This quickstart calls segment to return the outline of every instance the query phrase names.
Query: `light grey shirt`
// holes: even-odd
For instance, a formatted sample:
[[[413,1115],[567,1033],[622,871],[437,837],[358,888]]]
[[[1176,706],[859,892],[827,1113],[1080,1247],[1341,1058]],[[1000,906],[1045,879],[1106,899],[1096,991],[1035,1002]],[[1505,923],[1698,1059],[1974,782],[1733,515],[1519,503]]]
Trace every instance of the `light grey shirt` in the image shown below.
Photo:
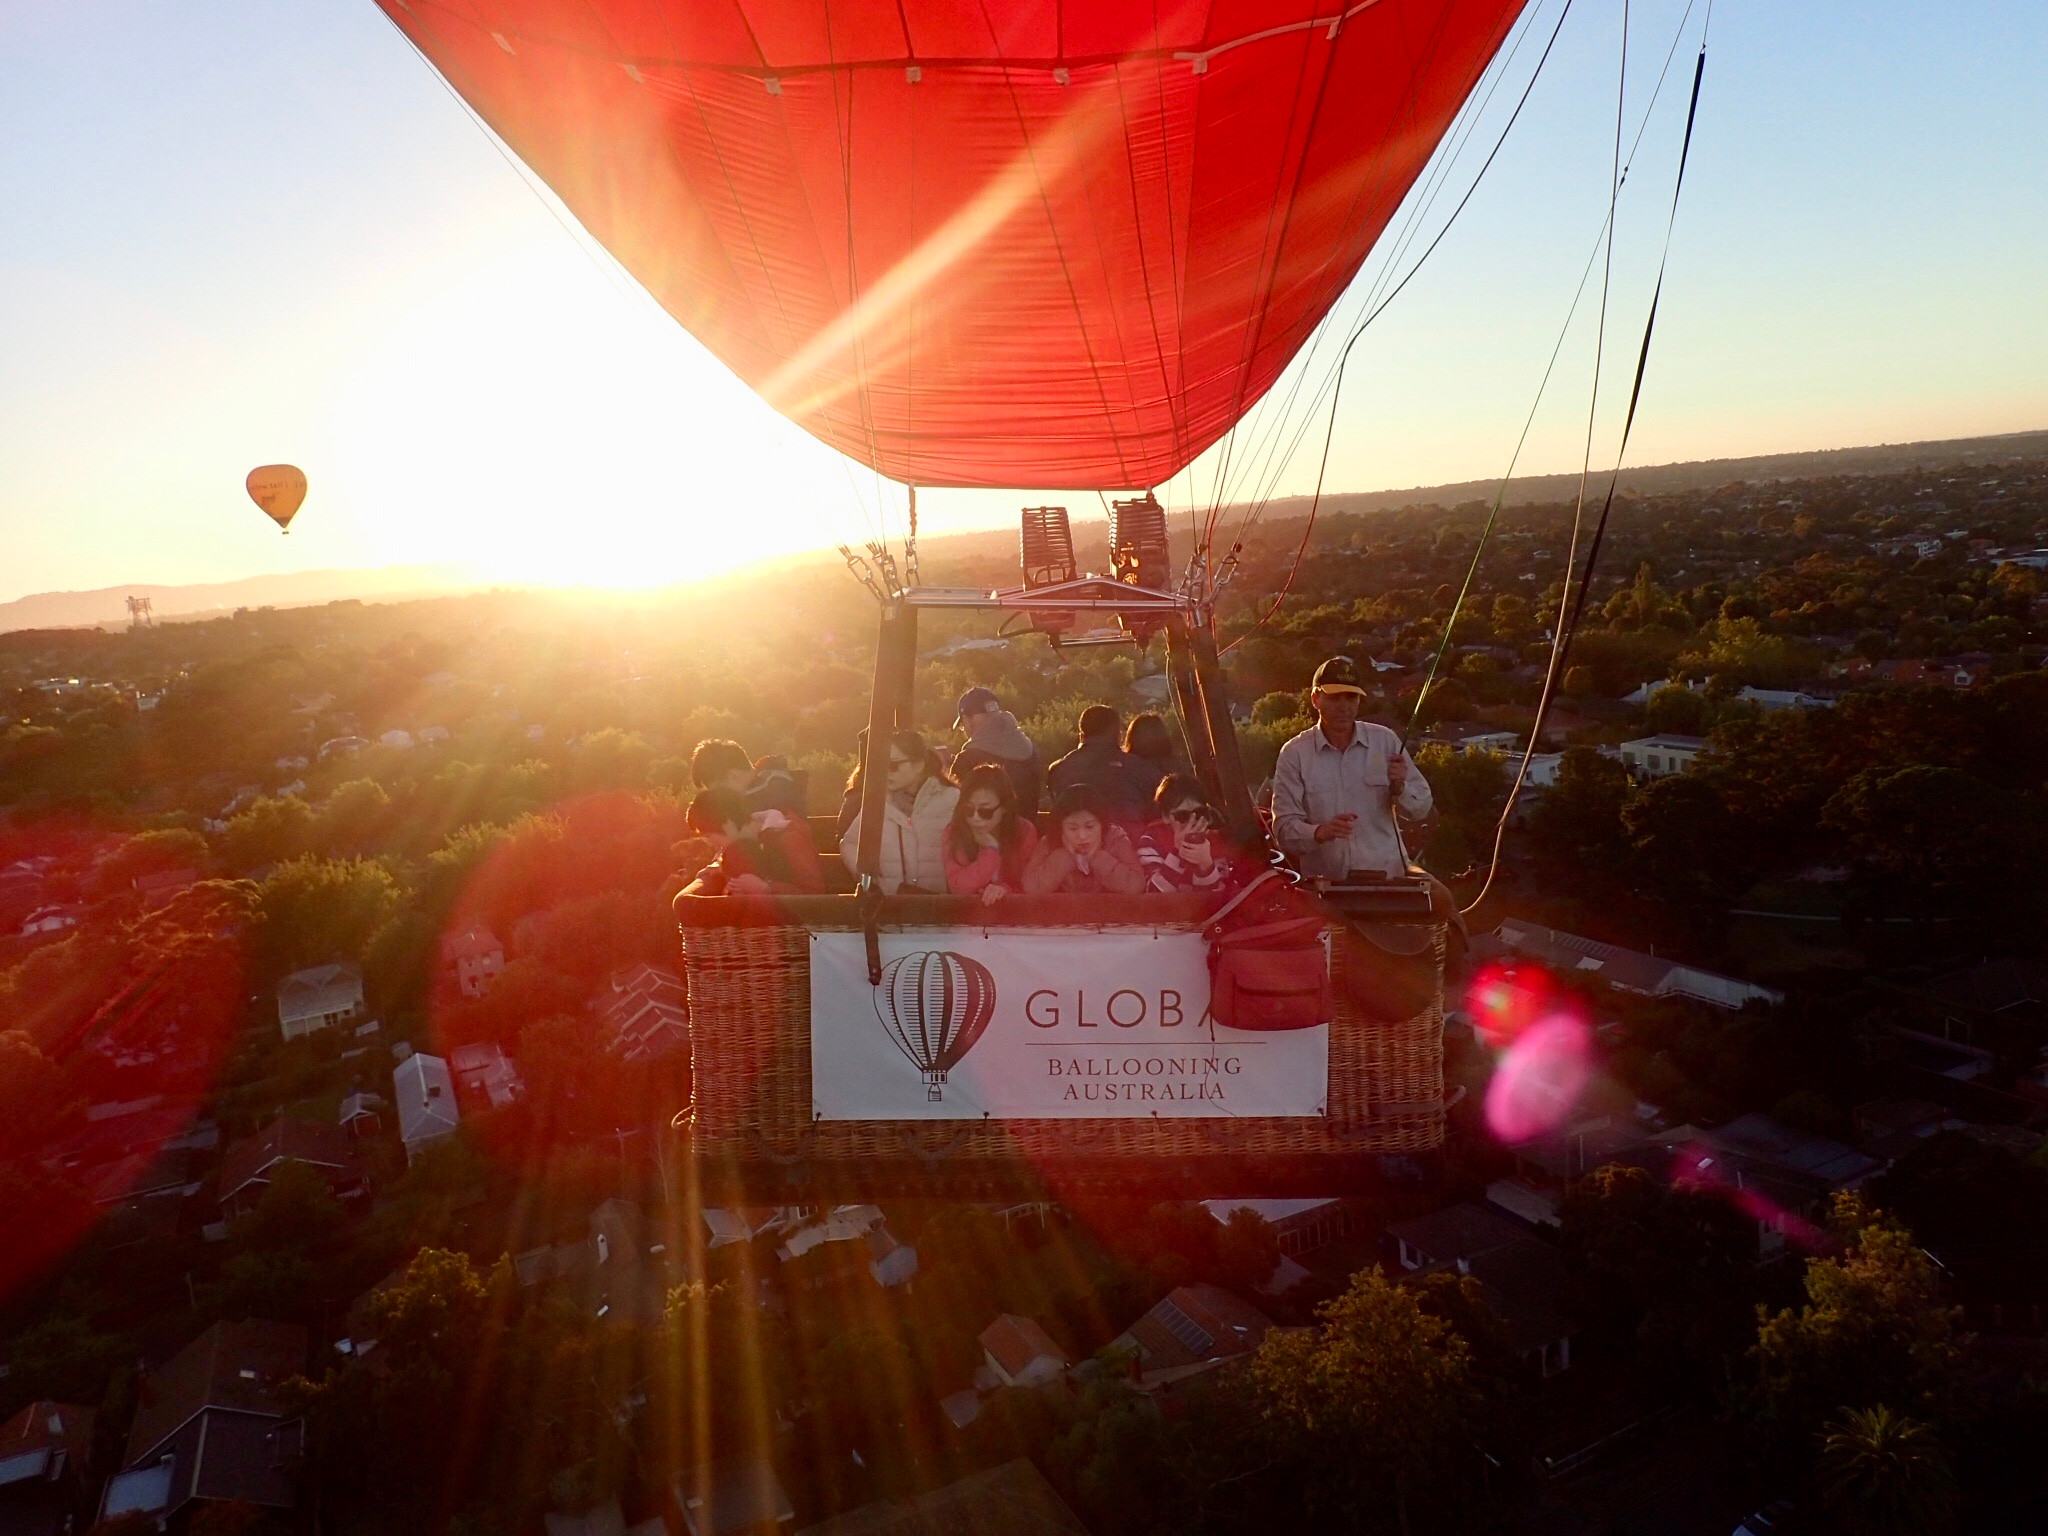
[[[1281,848],[1304,874],[1340,879],[1353,870],[1377,870],[1392,876],[1406,871],[1390,803],[1389,760],[1398,753],[1407,763],[1407,778],[1398,805],[1411,820],[1427,816],[1433,805],[1432,791],[1411,757],[1401,752],[1398,734],[1383,725],[1360,721],[1347,748],[1337,749],[1317,724],[1282,745],[1275,768],[1273,806],[1275,836]],[[1349,838],[1317,843],[1315,828],[1348,811],[1358,816]]]

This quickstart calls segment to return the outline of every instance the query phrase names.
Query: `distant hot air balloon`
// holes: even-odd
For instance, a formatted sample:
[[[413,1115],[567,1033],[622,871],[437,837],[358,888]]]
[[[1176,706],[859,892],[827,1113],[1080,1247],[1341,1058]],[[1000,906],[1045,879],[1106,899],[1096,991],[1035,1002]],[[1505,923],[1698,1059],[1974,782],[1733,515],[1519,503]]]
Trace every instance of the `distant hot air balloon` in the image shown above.
[[[920,952],[899,957],[884,967],[881,982],[873,996],[877,1017],[898,1048],[925,1077],[928,1101],[940,1101],[947,1072],[964,1058],[990,1023],[995,1001],[995,984],[990,971],[978,961],[954,952]]]
[[[248,493],[263,512],[276,522],[281,530],[288,533],[290,523],[303,502],[308,488],[306,476],[298,467],[286,464],[259,466],[248,474],[246,484]]]

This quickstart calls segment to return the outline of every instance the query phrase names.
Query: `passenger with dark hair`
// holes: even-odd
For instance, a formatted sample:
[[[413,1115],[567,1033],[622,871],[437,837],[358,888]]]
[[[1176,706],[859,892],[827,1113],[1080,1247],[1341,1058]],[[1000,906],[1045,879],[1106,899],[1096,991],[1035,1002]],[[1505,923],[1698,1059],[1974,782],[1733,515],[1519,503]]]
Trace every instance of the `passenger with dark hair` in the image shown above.
[[[859,731],[852,765],[844,787],[836,825],[836,835],[842,838],[860,810],[869,729],[863,726]]]
[[[888,738],[888,777],[884,804],[885,824],[882,830],[879,879],[885,893],[943,893],[947,888],[943,843],[960,793],[925,739],[915,731],[898,730]],[[864,812],[857,810],[842,834],[840,848],[845,866],[858,877],[860,841]]]
[[[1209,803],[1198,781],[1187,775],[1167,775],[1158,787],[1154,800],[1159,816],[1137,841],[1137,852],[1150,889],[1163,892],[1220,890],[1234,885],[1246,862],[1224,839],[1222,817]]]
[[[1019,814],[1035,818],[1042,800],[1045,772],[1038,749],[992,689],[977,686],[964,692],[958,700],[955,725],[967,738],[950,765],[955,779],[963,783],[970,770],[985,763],[1002,767],[1011,779]]]
[[[817,894],[825,890],[824,876],[805,824],[773,812],[749,813],[744,797],[730,787],[705,788],[692,800],[685,817],[691,829],[717,850],[717,857],[684,889],[684,895]]]
[[[750,812],[774,810],[799,821],[806,815],[804,787],[788,766],[786,758],[774,754],[754,761],[740,744],[728,739],[711,738],[700,741],[692,751],[690,762],[691,779],[698,789],[729,788],[743,795]]]
[[[1112,819],[1107,801],[1091,784],[1074,784],[1057,798],[1052,809],[1053,835],[1042,840],[1025,874],[1025,890],[1034,893],[1135,893],[1144,890],[1147,880],[1127,834]]]
[[[1047,786],[1056,798],[1075,786],[1088,785],[1100,794],[1110,820],[1129,827],[1141,827],[1148,816],[1151,784],[1139,784],[1143,769],[1135,769],[1118,742],[1122,723],[1117,710],[1097,703],[1082,710],[1078,723],[1080,739],[1075,749],[1053,763],[1047,770]]]
[[[947,887],[955,895],[980,895],[986,905],[1023,888],[1024,874],[1040,842],[1035,825],[1019,812],[1013,780],[1001,765],[985,762],[969,770],[962,780],[958,802],[945,839],[944,856]]]
[[[1156,713],[1146,712],[1133,716],[1124,732],[1123,748],[1133,780],[1150,797],[1155,797],[1158,783],[1169,775],[1188,773],[1188,769],[1176,747],[1172,731],[1165,718]]]

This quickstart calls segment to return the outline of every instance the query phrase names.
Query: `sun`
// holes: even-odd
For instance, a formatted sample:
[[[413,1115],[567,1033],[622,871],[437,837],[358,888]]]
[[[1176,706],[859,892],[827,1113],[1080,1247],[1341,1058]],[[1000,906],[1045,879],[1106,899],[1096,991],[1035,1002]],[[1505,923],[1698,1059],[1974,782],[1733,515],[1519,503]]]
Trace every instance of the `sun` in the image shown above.
[[[334,422],[334,495],[376,554],[393,562],[451,562],[507,583],[609,588],[658,587],[841,541],[865,542],[878,514],[902,496],[779,417],[645,297],[615,289],[582,253],[565,243],[510,252],[486,271],[456,273],[366,346],[339,393]]]

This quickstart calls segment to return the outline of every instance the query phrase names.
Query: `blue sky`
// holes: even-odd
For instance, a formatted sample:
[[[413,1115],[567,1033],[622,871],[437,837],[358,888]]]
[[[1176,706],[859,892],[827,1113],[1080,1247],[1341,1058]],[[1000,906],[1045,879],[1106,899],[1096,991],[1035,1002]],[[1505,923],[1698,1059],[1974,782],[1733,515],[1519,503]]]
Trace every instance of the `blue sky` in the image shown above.
[[[670,581],[900,519],[900,496],[776,418],[547,207],[367,0],[12,1],[0,10],[0,596],[131,581],[196,581],[307,567],[461,560],[494,577],[626,584]],[[1714,12],[1705,96],[1632,463],[2048,427],[2048,6],[2012,0],[1955,5],[1720,0]],[[1604,213],[1621,0],[1575,0],[1560,44],[1508,146],[1437,254],[1354,353],[1331,455],[1330,486],[1357,490],[1496,475],[1504,468]],[[1610,454],[1657,253],[1701,7],[1645,132],[1618,226],[1600,451]],[[1590,377],[1594,310],[1582,308],[1522,464],[1530,472],[1577,467]],[[282,458],[305,466],[314,489],[289,540],[272,533],[240,489],[247,468]],[[1686,8],[1685,0],[1634,0],[1631,17],[1630,133]],[[1006,522],[1029,495],[928,493],[924,523],[935,530]],[[1506,86],[1433,216],[1441,218],[1490,141],[1518,78]],[[1312,485],[1321,425],[1270,482],[1283,494]],[[1210,466],[1198,465],[1169,498],[1210,495]],[[1546,32],[1563,0],[1543,0],[1533,21]]]

